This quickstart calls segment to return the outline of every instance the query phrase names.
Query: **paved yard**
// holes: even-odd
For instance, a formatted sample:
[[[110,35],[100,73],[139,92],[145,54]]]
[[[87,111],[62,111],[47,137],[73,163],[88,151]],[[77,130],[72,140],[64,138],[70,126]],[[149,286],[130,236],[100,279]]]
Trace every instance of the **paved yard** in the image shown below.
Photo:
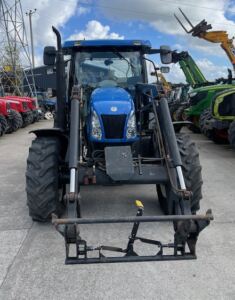
[[[66,299],[171,299],[177,300],[200,299],[235,299],[235,152],[227,145],[216,145],[209,141],[201,135],[191,135],[199,147],[202,166],[204,183],[203,190],[204,198],[201,205],[201,212],[205,212],[207,208],[212,208],[216,220],[201,234],[198,244],[198,260],[181,262],[158,262],[123,264],[68,266],[64,266],[64,243],[62,238],[54,229],[52,225],[33,223],[29,217],[26,204],[25,183],[24,176],[28,151],[33,135],[27,134],[30,129],[51,126],[50,122],[44,121],[0,138],[0,151],[1,155],[0,174],[1,187],[0,192],[0,300],[47,299],[53,300]],[[84,216],[134,215],[136,210],[134,203],[134,199],[141,199],[145,206],[145,214],[161,214],[156,197],[155,187],[151,186],[122,186],[113,188],[109,187],[94,189],[82,188],[82,210]],[[82,227],[82,233],[90,242],[95,244],[102,240],[106,244],[125,246],[130,230],[130,225],[87,225]],[[144,232],[146,237],[159,238],[168,241],[172,238],[172,229],[170,224],[146,224],[141,225],[140,233]]]

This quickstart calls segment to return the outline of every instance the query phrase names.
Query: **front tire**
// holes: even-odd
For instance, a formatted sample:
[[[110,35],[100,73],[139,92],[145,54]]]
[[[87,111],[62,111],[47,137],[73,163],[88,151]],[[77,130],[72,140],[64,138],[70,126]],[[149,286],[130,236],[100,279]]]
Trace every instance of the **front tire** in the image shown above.
[[[235,121],[233,121],[230,125],[228,132],[228,138],[231,145],[234,149],[235,151]]]
[[[199,158],[199,154],[195,144],[191,139],[189,135],[183,134],[177,134],[176,137],[178,146],[182,161],[182,169],[185,181],[186,186],[189,191],[192,191],[191,204],[191,211],[194,215],[196,211],[200,209],[200,201],[202,197],[202,193],[201,191],[202,187],[202,183],[201,167]],[[157,191],[160,205],[162,209],[165,214],[174,214],[174,207],[175,195],[170,185],[164,186],[157,185]]]
[[[33,220],[41,222],[47,221],[51,218],[51,214],[54,213],[58,215],[61,213],[62,205],[59,198],[60,197],[59,188],[59,168],[60,144],[58,139],[54,137],[37,137],[32,143],[30,148],[27,162],[26,181],[27,204],[29,208],[29,214]]]
[[[199,127],[201,131],[201,133],[203,133],[207,138],[211,139],[212,135],[212,129],[209,129],[208,126],[208,121],[209,123],[212,119],[213,118],[211,113],[210,109],[205,109],[201,114],[199,120]]]

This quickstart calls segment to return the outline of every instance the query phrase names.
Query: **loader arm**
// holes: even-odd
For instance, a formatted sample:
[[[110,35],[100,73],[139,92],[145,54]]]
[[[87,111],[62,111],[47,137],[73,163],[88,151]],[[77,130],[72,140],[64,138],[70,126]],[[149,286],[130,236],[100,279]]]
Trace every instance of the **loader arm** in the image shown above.
[[[233,67],[235,71],[235,48],[233,44],[233,39],[230,39],[226,31],[212,31],[208,32],[202,32],[202,33],[198,35],[198,37],[213,43],[220,43],[221,48],[224,50],[229,59],[233,66]]]
[[[189,54],[188,52],[182,51],[184,52],[176,53],[178,52],[173,52],[173,62],[175,63],[179,63],[180,66],[186,78],[187,83],[191,85],[190,86],[194,88],[194,87],[206,84],[208,82],[199,68],[193,59]]]

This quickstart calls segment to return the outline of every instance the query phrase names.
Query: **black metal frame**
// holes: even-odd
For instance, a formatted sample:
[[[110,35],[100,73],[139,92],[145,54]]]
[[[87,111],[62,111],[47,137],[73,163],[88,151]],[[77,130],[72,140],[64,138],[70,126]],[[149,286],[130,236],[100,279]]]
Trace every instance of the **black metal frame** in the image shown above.
[[[154,216],[147,216],[143,217],[143,207],[139,207],[137,213],[136,217],[108,218],[97,218],[93,219],[87,218],[59,219],[54,215],[52,222],[56,227],[57,230],[63,235],[65,240],[66,254],[65,264],[80,264],[103,263],[131,262],[150,261],[184,260],[196,259],[196,244],[198,235],[213,219],[212,213],[209,209],[205,215],[186,215]],[[88,246],[86,241],[81,238],[78,229],[78,225],[85,224],[110,224],[112,223],[133,223],[131,234],[130,234],[126,248],[122,248],[110,246]],[[177,224],[173,243],[164,244],[157,240],[148,239],[137,236],[137,234],[140,223],[151,222],[166,222],[168,221],[178,222]],[[134,244],[137,240],[143,243],[156,246],[156,254],[146,256],[138,255],[134,248]],[[75,234],[75,239],[71,240],[71,236],[68,233],[67,226],[73,226]],[[114,252],[122,254],[124,256],[105,256],[103,251]],[[76,250],[76,256],[71,256],[69,250],[71,244],[75,244]],[[169,248],[173,250],[173,254],[164,254],[164,248]],[[88,254],[95,251],[99,254],[95,257],[89,257]],[[188,246],[188,252],[186,249],[186,243]],[[185,227],[187,224],[187,230]]]

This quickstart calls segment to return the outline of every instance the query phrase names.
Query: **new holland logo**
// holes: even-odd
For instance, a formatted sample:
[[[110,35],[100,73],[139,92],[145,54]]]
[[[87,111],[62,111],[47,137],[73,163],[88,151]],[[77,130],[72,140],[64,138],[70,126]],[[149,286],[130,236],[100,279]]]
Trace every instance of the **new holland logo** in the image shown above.
[[[116,112],[118,110],[117,107],[113,106],[109,109],[113,112]]]

